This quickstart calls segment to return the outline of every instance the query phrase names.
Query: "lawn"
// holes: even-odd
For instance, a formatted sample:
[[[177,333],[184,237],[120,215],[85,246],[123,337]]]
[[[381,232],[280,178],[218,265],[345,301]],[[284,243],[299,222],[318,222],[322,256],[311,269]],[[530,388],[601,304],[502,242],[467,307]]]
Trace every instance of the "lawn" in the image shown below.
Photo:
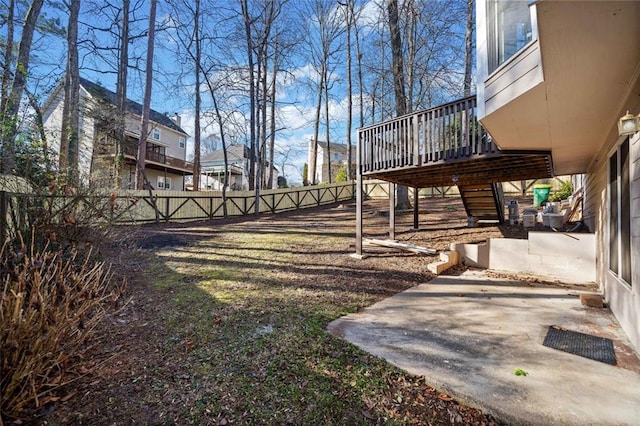
[[[329,322],[431,278],[426,269],[430,257],[399,253],[377,254],[360,261],[352,258],[355,224],[353,203],[285,214],[260,216],[257,220],[237,220],[145,227],[130,233],[138,248],[112,254],[120,271],[129,277],[128,294],[132,301],[118,314],[107,319],[101,329],[101,338],[94,342],[93,355],[81,368],[85,375],[65,388],[58,401],[46,407],[41,413],[46,424],[339,424],[491,424],[496,421],[475,409],[463,406],[424,382],[324,331]],[[398,217],[398,239],[438,249],[447,248],[450,241],[477,241],[502,233],[498,227],[466,228],[466,218],[460,199],[427,199],[421,207],[422,231],[410,231],[411,215]],[[368,203],[365,213],[365,232],[383,238],[387,219],[377,211],[384,209],[385,203]]]

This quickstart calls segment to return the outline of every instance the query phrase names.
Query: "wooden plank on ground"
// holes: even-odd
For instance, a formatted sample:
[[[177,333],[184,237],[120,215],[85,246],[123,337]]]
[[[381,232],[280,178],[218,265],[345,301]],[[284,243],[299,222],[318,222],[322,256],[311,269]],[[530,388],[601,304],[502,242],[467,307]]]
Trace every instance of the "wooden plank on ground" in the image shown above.
[[[363,245],[378,246],[387,247],[411,252],[419,254],[428,254],[430,255],[438,253],[435,249],[431,249],[424,247],[411,244],[403,243],[391,240],[367,239],[363,239]]]

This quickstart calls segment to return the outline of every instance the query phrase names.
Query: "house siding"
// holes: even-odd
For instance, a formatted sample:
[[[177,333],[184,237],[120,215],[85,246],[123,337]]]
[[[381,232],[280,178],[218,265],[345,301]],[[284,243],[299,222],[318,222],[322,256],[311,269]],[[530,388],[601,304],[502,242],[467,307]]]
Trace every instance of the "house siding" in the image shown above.
[[[115,142],[98,136],[96,124],[92,110],[99,95],[86,88],[92,88],[93,83],[83,82],[80,87],[80,100],[79,165],[79,176],[82,183],[100,186],[113,186],[117,180],[112,176],[115,151]],[[156,188],[158,175],[165,175],[172,178],[172,189],[184,190],[184,182],[186,151],[186,135],[181,129],[178,124],[168,117],[152,110],[148,142],[164,147],[164,154],[168,157],[166,162],[156,157],[147,159],[145,171],[152,185]],[[43,109],[43,119],[49,147],[59,156],[62,124],[64,92],[62,83],[55,90]],[[134,112],[129,112],[125,118],[125,127],[127,135],[134,140],[140,139],[141,117]],[[132,152],[128,152],[128,157],[119,179],[123,188],[131,188],[131,176],[135,174],[133,165]],[[160,129],[160,140],[153,139],[154,128]],[[181,148],[179,142],[181,137],[185,137],[185,147]],[[102,140],[96,146],[96,139]],[[110,93],[104,88],[106,94]]]
[[[94,136],[94,120],[88,116],[82,108],[79,115],[79,156],[78,161],[79,173],[81,180],[88,181],[91,171],[91,167]],[[46,130],[47,144],[56,154],[56,163],[59,158],[63,111],[63,105],[64,91],[60,89],[53,94],[51,103],[54,107],[48,110],[43,117],[44,126]],[[81,106],[85,104],[88,97],[87,93],[81,89],[80,96],[80,100]]]
[[[504,68],[499,69],[486,79],[484,88],[482,117],[490,114],[504,105],[512,101],[538,85],[544,82],[539,45],[537,39],[520,52],[513,58],[504,64]]]
[[[617,136],[617,129],[610,134],[607,143],[595,158],[587,174],[585,188],[584,220],[591,230],[595,231],[597,236],[597,257],[596,266],[598,282],[610,308],[629,337],[631,342],[636,349],[640,349],[640,269],[638,259],[640,259],[640,133],[630,138],[630,156],[631,226],[632,287],[623,282],[614,274],[609,271],[609,255],[608,248],[609,242],[608,219],[608,159],[612,151],[618,146],[622,139]],[[639,103],[634,110],[640,110]]]

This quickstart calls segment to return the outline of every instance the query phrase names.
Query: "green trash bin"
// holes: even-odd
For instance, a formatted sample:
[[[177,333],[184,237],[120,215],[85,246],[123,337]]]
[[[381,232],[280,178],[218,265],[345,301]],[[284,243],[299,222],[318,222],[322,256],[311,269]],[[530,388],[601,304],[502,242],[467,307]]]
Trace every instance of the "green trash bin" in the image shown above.
[[[534,207],[538,207],[543,203],[548,200],[550,192],[551,185],[535,185],[533,189],[533,197]]]

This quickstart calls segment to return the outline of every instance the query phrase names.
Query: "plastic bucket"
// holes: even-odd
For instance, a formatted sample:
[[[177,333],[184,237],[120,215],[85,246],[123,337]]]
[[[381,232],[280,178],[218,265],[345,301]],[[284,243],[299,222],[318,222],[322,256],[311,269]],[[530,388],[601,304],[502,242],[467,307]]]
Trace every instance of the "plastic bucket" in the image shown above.
[[[549,221],[549,226],[553,228],[558,228],[562,227],[563,224],[564,214],[562,214],[550,213],[549,215],[548,213]]]
[[[547,201],[549,196],[550,190],[550,186],[538,186],[533,188],[533,198],[534,206],[536,207],[540,206],[543,202]]]

